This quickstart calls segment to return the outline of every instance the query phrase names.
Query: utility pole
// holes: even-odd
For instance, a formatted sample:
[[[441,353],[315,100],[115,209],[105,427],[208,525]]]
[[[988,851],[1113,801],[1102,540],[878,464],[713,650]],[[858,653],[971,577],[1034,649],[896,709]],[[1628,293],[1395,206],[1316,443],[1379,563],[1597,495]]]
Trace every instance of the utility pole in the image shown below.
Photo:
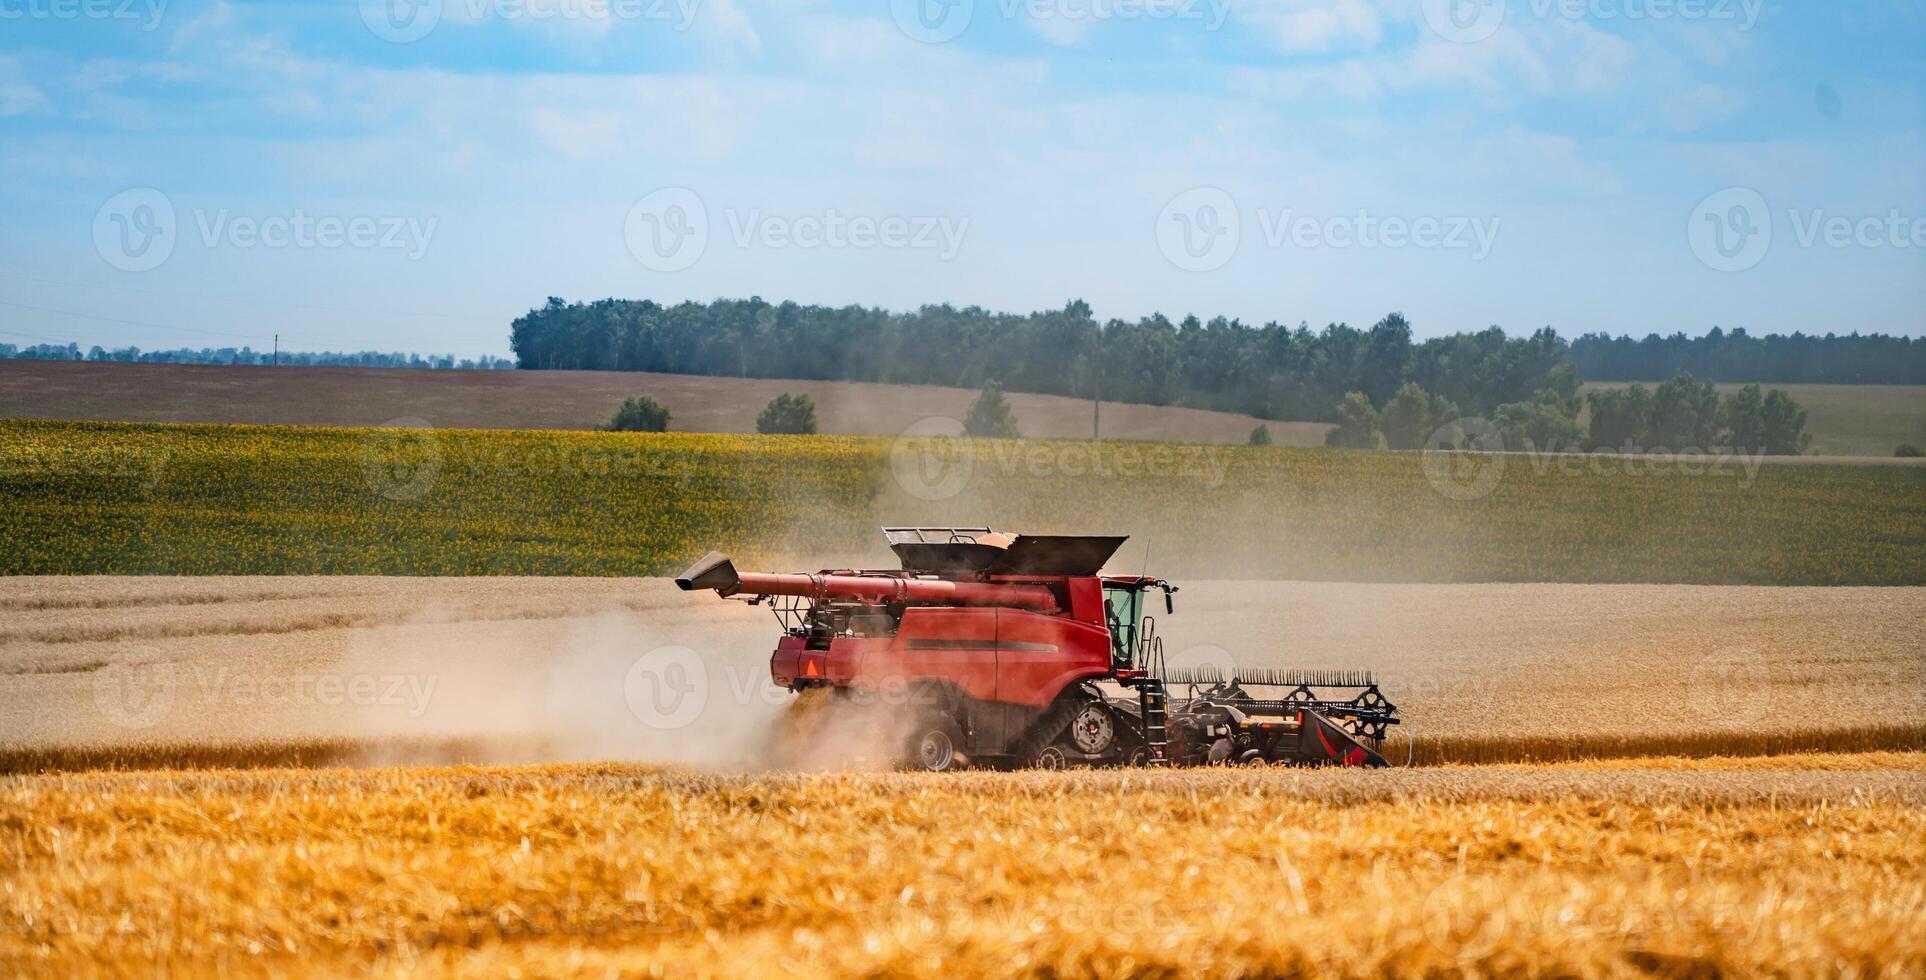
[[[1096,355],[1093,359],[1095,378],[1093,401],[1093,443],[1101,443],[1101,384],[1103,374],[1101,356],[1101,324],[1096,324]]]

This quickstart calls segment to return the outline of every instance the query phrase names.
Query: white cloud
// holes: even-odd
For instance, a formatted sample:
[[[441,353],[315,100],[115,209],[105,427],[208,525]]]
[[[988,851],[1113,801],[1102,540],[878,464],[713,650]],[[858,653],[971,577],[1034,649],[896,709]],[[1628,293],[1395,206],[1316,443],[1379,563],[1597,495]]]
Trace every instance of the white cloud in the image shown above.
[[[824,67],[847,67],[853,64],[872,62],[880,58],[910,53],[912,42],[888,21],[874,18],[836,18],[823,17],[808,19],[798,24],[795,36],[800,39],[805,54],[813,65]]]
[[[49,104],[44,95],[32,86],[21,83],[0,83],[0,117],[11,117],[49,108]]]
[[[1707,125],[1723,122],[1734,116],[1745,103],[1744,97],[1724,87],[1712,84],[1699,84],[1675,95],[1664,103],[1662,110],[1667,128],[1674,132],[1683,133],[1695,131]]]
[[[25,81],[25,71],[20,59],[0,56],[0,117],[9,117],[52,108],[44,94],[37,88]]]
[[[204,35],[219,36],[231,29],[235,20],[234,8],[224,0],[219,0],[200,15],[189,20],[171,36],[169,51],[178,51],[188,46]]]
[[[1287,52],[1323,51],[1336,47],[1357,47],[1369,49],[1377,45],[1382,35],[1382,22],[1378,10],[1367,0],[1245,0],[1234,7],[1234,17],[1263,32],[1276,47]]]
[[[624,123],[621,113],[604,110],[563,111],[551,108],[536,108],[531,115],[532,124],[545,142],[569,159],[580,160],[605,155],[618,146]]]
[[[762,39],[748,15],[739,9],[732,0],[703,0],[697,19],[698,29],[748,54],[759,55],[762,49]]]
[[[1026,27],[1049,42],[1064,47],[1075,47],[1087,42],[1091,21],[1087,18],[1066,17],[1061,10],[1053,10],[1042,16],[1025,15],[1023,19]]]

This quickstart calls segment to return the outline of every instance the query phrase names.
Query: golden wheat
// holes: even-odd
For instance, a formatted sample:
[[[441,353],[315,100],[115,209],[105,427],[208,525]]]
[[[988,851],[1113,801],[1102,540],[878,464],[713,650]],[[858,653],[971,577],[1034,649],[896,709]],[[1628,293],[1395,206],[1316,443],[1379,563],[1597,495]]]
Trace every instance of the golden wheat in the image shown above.
[[[616,767],[89,775],[0,779],[0,970],[13,975],[373,972],[385,975],[753,974],[1131,976],[1315,974],[1349,976],[1693,974],[1906,977],[1926,969],[1926,814],[1915,758],[1894,772],[1485,770],[902,776],[695,776]]]

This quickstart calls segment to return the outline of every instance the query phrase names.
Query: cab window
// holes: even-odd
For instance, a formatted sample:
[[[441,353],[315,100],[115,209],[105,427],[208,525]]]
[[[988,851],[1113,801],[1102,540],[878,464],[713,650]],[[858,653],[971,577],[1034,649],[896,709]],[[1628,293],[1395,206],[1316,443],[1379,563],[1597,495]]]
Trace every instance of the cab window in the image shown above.
[[[1141,591],[1123,588],[1104,588],[1106,626],[1110,629],[1113,661],[1117,666],[1126,668],[1134,666],[1141,610]]]

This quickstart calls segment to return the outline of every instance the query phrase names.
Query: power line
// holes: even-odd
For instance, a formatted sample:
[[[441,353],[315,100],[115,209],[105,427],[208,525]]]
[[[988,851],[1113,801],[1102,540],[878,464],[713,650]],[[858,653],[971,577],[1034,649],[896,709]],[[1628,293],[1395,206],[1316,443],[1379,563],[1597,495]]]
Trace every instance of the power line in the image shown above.
[[[272,334],[245,334],[176,326],[17,303],[0,300],[0,306],[61,316],[65,316],[137,327],[254,341],[271,340]],[[318,345],[348,348],[357,345],[337,339],[289,336],[290,338]],[[450,350],[463,349],[474,351],[484,346],[477,344],[443,344],[441,348]],[[491,346],[485,352],[498,357],[499,349]],[[53,342],[59,342],[44,338],[36,338]]]
[[[42,343],[57,344],[64,344],[72,342],[44,336],[10,331],[0,330],[0,335],[10,336],[41,341]]]
[[[0,272],[0,278],[4,278],[77,288],[100,289],[156,295],[165,295],[266,308],[300,309],[370,316],[395,316],[466,320],[500,324],[502,317],[476,314],[419,312],[388,309],[365,309],[285,302],[268,303],[252,299],[224,296],[191,290],[171,290],[97,283],[74,282],[8,272]]]
[[[255,340],[263,339],[262,335],[252,335],[173,326],[106,316],[0,301],[0,306],[50,314],[73,317],[147,328]]]

